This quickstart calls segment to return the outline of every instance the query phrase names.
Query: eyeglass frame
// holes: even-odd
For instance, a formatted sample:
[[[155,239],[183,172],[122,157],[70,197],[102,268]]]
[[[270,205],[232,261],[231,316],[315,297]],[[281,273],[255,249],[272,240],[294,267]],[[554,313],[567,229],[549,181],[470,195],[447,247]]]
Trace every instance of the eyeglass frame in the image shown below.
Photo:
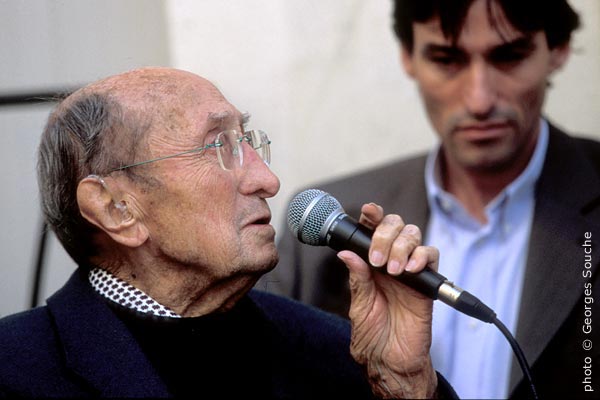
[[[223,162],[221,154],[218,148],[223,147],[223,144],[219,140],[223,134],[231,133],[232,132],[238,135],[235,139],[238,146],[239,154],[241,154],[239,167],[243,166],[243,151],[242,142],[244,141],[250,145],[255,151],[263,147],[267,147],[263,150],[261,158],[266,165],[270,165],[270,147],[271,142],[266,132],[261,130],[252,129],[241,133],[236,129],[222,131],[218,134],[213,142],[206,145],[195,148],[178,153],[138,162],[115,168],[108,172],[111,173],[124,170],[130,168],[180,156],[193,153],[200,153],[205,150],[213,148],[217,148],[218,153],[217,154],[220,166],[223,170],[228,171],[232,169],[226,168]],[[250,136],[252,132],[258,132],[258,136],[262,138],[264,133],[265,142],[261,141],[261,144],[257,147],[250,143],[252,140]]]

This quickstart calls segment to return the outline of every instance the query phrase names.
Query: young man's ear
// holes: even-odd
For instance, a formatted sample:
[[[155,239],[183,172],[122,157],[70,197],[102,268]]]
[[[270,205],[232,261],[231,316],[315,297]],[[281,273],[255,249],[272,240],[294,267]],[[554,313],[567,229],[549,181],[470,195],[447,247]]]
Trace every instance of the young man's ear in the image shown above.
[[[569,43],[563,45],[557,46],[550,50],[550,61],[549,65],[550,71],[548,72],[552,73],[562,68],[566,63],[569,57],[571,52],[571,48]]]
[[[414,78],[414,74],[413,55],[412,51],[409,51],[404,45],[400,45],[400,56],[402,65],[407,75],[411,77],[412,78]]]
[[[79,182],[77,190],[77,200],[81,214],[86,220],[97,227],[108,235],[115,241],[125,246],[132,247],[137,247],[143,244],[148,238],[148,233],[144,224],[129,211],[126,201],[115,198],[104,179],[95,175],[90,175]]]

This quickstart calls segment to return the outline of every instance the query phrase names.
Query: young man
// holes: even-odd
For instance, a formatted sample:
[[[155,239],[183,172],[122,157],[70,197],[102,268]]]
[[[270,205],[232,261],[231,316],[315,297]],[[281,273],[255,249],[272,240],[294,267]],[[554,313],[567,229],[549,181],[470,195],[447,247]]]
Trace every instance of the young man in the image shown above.
[[[584,284],[598,286],[597,259],[582,277],[584,235],[600,235],[600,143],[571,137],[542,117],[542,106],[552,74],[568,59],[571,33],[579,24],[578,17],[565,0],[541,1],[476,0],[466,1],[396,0],[394,14],[395,30],[401,42],[401,58],[405,70],[418,86],[429,119],[441,143],[426,156],[412,158],[343,179],[316,186],[336,196],[349,214],[359,215],[365,192],[385,209],[400,213],[408,222],[427,227],[424,233],[426,243],[441,249],[440,273],[483,300],[514,333],[533,369],[533,376],[542,397],[586,395],[582,366],[587,356],[598,367],[600,351],[583,349]],[[452,383],[461,398],[500,398],[527,395],[528,387],[507,341],[494,326],[479,322],[435,302],[432,354],[434,364]],[[281,266],[262,280],[269,289],[344,315],[349,303],[346,272],[336,265],[329,249],[304,246],[288,234],[280,242]]]

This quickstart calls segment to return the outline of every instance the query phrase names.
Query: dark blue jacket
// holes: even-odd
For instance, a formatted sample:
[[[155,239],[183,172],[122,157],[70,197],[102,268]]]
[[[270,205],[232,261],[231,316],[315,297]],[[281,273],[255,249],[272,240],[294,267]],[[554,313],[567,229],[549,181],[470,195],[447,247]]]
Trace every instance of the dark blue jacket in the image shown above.
[[[61,290],[47,300],[48,305],[0,319],[0,396],[39,397],[171,397],[168,389],[130,332],[109,306],[91,287],[83,270],[77,270]],[[354,362],[349,353],[350,329],[348,322],[340,318],[274,295],[254,291],[248,296],[262,310],[266,323],[271,328],[272,348],[268,354],[273,354],[272,386],[274,398],[371,398],[371,391],[359,365]],[[199,396],[202,395],[202,376],[198,376]],[[235,376],[230,381],[235,385]]]

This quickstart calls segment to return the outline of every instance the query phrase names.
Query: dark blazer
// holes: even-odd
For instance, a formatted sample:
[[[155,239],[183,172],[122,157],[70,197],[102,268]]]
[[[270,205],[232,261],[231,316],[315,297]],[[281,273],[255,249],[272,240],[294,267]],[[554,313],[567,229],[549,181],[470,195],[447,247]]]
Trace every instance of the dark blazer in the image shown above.
[[[549,398],[583,395],[584,359],[588,356],[592,358],[594,372],[600,370],[600,328],[587,335],[582,332],[585,307],[584,284],[590,284],[596,292],[600,292],[599,273],[600,253],[597,249],[600,242],[600,142],[569,137],[554,126],[550,126],[549,147],[541,176],[536,187],[536,202],[516,337],[532,368],[540,396]],[[258,283],[264,289],[291,297],[346,317],[349,304],[349,294],[346,269],[330,249],[303,245],[294,238],[286,227],[279,242],[281,260],[277,268]],[[330,193],[340,201],[348,214],[358,217],[363,203],[373,201],[383,206],[386,211],[400,214],[406,222],[415,224],[425,231],[429,215],[424,178],[425,155],[316,186]],[[511,372],[511,397],[517,397],[527,393],[518,364],[514,360]],[[594,247],[593,261],[588,271],[593,275],[590,279],[583,276],[585,266],[583,245],[586,232],[591,233]],[[582,340],[595,338],[595,347],[589,351],[582,350]],[[592,304],[594,320],[600,319],[599,301]],[[593,378],[596,393],[600,391],[600,379]]]
[[[169,390],[129,330],[102,298],[92,289],[83,270],[79,268],[62,289],[47,300],[48,305],[0,319],[0,397],[116,397],[120,398],[141,397],[173,397]],[[250,299],[260,310],[264,319],[256,322],[265,325],[270,347],[263,353],[271,356],[270,371],[264,371],[275,399],[343,398],[370,399],[373,395],[361,368],[349,354],[350,326],[347,320],[287,299],[253,290],[249,295]],[[440,394],[445,397],[456,398],[455,394],[444,378],[438,375]],[[197,376],[198,397],[216,398],[202,389],[202,376]],[[227,387],[217,397],[227,396]],[[236,386],[236,378],[232,375],[231,384]],[[270,365],[262,360],[261,365]]]
[[[11,397],[170,397],[169,391],[129,331],[102,298],[94,292],[82,271],[77,271],[63,288],[48,300],[47,305],[0,320],[0,395]],[[342,394],[350,397],[371,398],[371,391],[359,365],[354,362],[349,353],[349,323],[343,319],[280,297],[254,291],[250,297],[262,310],[271,330],[272,348],[264,353],[274,354],[272,385],[274,398],[309,398]],[[203,395],[202,389],[202,376],[198,377],[199,396]]]

